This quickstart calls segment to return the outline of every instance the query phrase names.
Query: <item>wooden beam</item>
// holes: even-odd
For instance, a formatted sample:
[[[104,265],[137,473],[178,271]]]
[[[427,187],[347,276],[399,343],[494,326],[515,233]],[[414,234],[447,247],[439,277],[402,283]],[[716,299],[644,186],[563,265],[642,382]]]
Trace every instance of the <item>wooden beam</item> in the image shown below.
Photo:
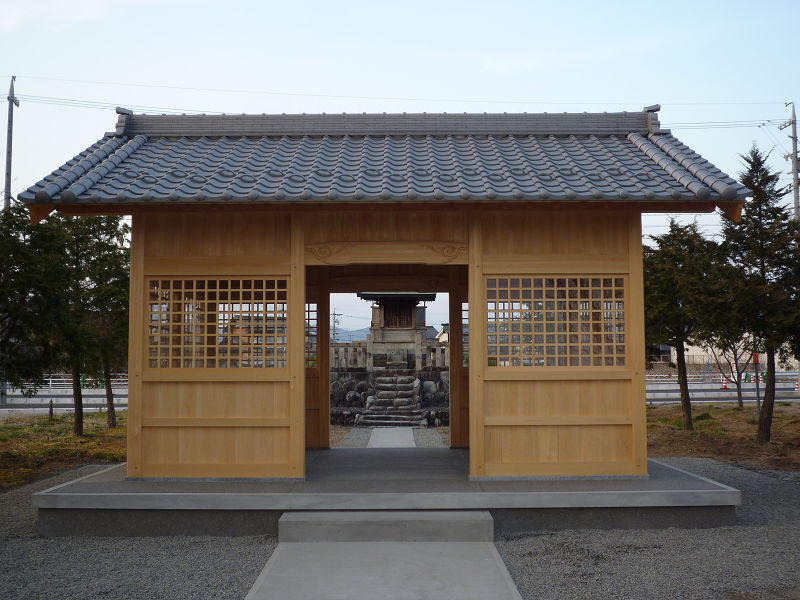
[[[646,367],[645,350],[643,260],[641,216],[637,213],[631,213],[629,219],[629,252],[630,258],[629,281],[626,306],[626,325],[628,340],[628,364],[633,371],[631,379],[631,414],[633,418],[632,447],[634,474],[647,474],[647,440],[645,371]]]
[[[482,228],[479,214],[474,213],[470,215],[469,234],[469,271],[468,275],[469,303],[469,395],[470,475],[476,477],[485,476],[485,435],[483,418],[484,385],[483,375],[486,368],[486,303],[484,298]]]
[[[289,435],[290,461],[293,477],[304,477],[305,455],[305,353],[304,349],[305,335],[305,267],[304,226],[302,214],[293,214],[291,218],[291,234],[290,238],[291,256],[289,301],[288,305],[289,337],[290,403],[290,431]]]
[[[31,205],[28,206],[31,222],[35,225],[47,217],[51,213],[56,209],[53,205]]]
[[[730,202],[719,202],[718,205],[724,214],[737,223],[741,221],[744,203],[744,199],[740,201]]]
[[[129,334],[129,343],[128,366],[129,371],[128,394],[127,457],[127,477],[142,477],[142,381],[144,354],[143,348],[145,335],[144,324],[144,240],[146,233],[146,218],[134,217],[132,225],[132,232],[130,250]]]

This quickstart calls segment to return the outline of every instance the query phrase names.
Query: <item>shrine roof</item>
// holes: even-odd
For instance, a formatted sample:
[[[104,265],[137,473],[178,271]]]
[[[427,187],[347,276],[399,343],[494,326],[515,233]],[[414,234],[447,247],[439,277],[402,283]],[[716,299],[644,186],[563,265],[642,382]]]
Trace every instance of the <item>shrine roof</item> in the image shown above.
[[[630,113],[289,115],[137,115],[120,108],[117,128],[17,197],[27,205],[163,205],[197,203],[336,203],[603,202],[665,204],[709,203],[740,206],[749,191],[659,126],[656,106]]]

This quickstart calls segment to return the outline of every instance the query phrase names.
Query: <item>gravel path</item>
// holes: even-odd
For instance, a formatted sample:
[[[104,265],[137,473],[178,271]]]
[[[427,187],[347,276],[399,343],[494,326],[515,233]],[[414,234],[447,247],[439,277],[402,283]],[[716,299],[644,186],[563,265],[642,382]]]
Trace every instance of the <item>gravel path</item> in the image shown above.
[[[743,505],[737,509],[737,526],[700,530],[592,530],[547,532],[495,542],[524,599],[587,598],[766,600],[800,599],[800,476],[794,473],[764,472],[704,459],[684,459],[666,462],[743,490]],[[243,599],[275,547],[274,537],[42,538],[35,534],[35,514],[31,504],[31,493],[95,471],[105,465],[90,465],[62,473],[45,480],[0,494],[0,598],[95,599]],[[436,444],[435,430],[415,430],[415,437]],[[369,429],[354,429],[352,443],[369,434]]]
[[[136,600],[219,599],[242,600],[278,543],[276,539],[263,536],[245,537],[192,537],[114,538],[86,537],[43,538],[36,535],[35,512],[30,501],[33,493],[99,470],[108,465],[91,465],[67,471],[50,478],[0,494],[0,595],[2,599],[90,600],[95,599]]]
[[[706,459],[683,458],[664,461],[739,489],[743,492],[743,503],[737,510],[738,525],[713,529],[611,530],[593,530],[545,532],[536,535],[495,541],[498,549],[524,599],[599,598],[663,599],[789,600],[800,598],[800,480],[795,474],[755,471]]]

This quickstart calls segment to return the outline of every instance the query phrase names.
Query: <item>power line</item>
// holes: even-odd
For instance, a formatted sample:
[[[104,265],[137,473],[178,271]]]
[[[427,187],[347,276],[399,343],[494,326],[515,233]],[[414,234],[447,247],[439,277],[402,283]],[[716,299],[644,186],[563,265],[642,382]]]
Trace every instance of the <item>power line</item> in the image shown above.
[[[116,103],[81,99],[26,95],[18,95],[17,97],[26,102],[62,106],[84,108],[108,110],[112,110],[119,106],[124,105],[132,110],[143,111],[158,111],[167,113],[180,114],[190,113],[193,114],[221,114],[217,111],[202,111],[194,109],[182,109],[170,107],[165,107],[141,105],[129,105],[125,103]]]
[[[634,103],[629,100],[623,102],[597,101],[516,100],[503,99],[447,98],[417,97],[352,95],[311,92],[293,92],[269,90],[259,90],[189,86],[89,80],[35,76],[18,76],[26,79],[95,85],[174,90],[181,91],[196,91],[231,94],[262,95],[294,97],[311,97],[344,99],[428,102],[446,102],[487,103],[544,105],[548,104],[573,105],[629,105]],[[662,105],[681,106],[770,105],[783,103],[770,101],[722,102],[707,101],[709,102],[662,102]],[[635,104],[647,104],[647,102],[639,102]]]

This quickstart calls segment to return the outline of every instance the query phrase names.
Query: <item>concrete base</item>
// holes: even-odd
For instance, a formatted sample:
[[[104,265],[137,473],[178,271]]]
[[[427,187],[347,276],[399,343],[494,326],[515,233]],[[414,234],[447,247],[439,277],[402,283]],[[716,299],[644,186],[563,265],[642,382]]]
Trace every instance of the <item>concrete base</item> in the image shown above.
[[[306,481],[154,481],[125,479],[124,464],[34,495],[34,504],[38,507],[40,532],[44,535],[249,535],[278,533],[278,515],[288,511],[436,511],[440,510],[491,511],[497,535],[506,535],[521,531],[594,527],[704,527],[733,523],[735,506],[741,503],[740,491],[653,460],[649,461],[649,478],[488,481],[468,480],[468,453],[463,450],[406,448],[313,450],[307,453]]]
[[[486,511],[318,511],[314,512],[286,512],[279,521],[279,538],[281,542],[357,542],[380,541],[406,542],[491,542],[495,539],[492,516]]]

